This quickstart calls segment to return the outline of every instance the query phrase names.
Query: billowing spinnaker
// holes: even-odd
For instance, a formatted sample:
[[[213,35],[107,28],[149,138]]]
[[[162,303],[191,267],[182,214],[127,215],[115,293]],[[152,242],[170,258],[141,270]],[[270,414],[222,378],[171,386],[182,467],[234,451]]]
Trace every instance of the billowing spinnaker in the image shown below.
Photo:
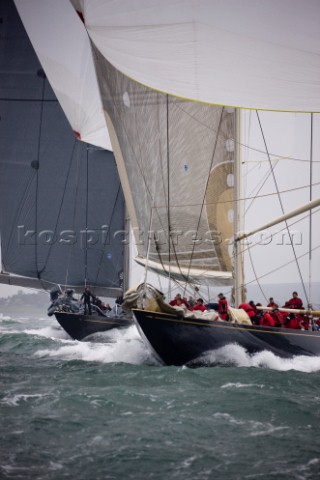
[[[154,89],[180,97],[214,104],[245,108],[290,111],[320,112],[320,2],[316,0],[240,0],[162,0],[160,9],[158,0],[86,0],[83,4],[83,16],[88,33],[98,49],[118,70],[137,81]]]

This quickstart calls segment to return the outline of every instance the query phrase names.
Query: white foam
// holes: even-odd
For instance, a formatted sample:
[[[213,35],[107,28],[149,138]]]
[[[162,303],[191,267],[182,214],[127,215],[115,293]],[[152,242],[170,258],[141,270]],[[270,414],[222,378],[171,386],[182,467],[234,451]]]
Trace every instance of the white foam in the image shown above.
[[[239,382],[234,382],[236,383],[230,382],[226,384],[221,386],[221,388],[248,388],[257,387],[262,389],[264,386],[263,384],[259,385],[260,384],[243,384]]]
[[[26,401],[30,398],[40,398],[45,396],[47,395],[39,394],[16,394],[16,395],[4,397],[1,401],[1,403],[11,406],[18,406],[22,401]]]
[[[0,322],[3,321],[13,320],[12,319],[12,317],[5,315],[2,313],[0,313]]]
[[[63,339],[69,339],[70,341],[70,337],[64,330],[48,326],[49,327],[45,327],[38,329],[29,329],[24,331],[24,333],[32,335],[36,335],[48,338]]]
[[[287,359],[281,358],[268,351],[264,351],[251,355],[246,352],[244,348],[234,344],[230,344],[215,351],[209,352],[204,358],[206,363],[213,364],[220,364],[233,365],[243,367],[262,367],[280,371],[296,370],[301,372],[312,373],[320,370],[320,356],[311,357],[307,356],[294,356],[293,358]]]
[[[141,339],[135,326],[132,326],[127,329],[122,330],[114,329],[107,332],[103,335],[105,343],[87,341],[83,342],[74,341],[70,344],[61,346],[55,349],[41,349],[34,354],[38,357],[49,357],[60,358],[66,360],[76,360],[91,361],[105,363],[116,363],[120,362],[139,365],[148,362],[152,361],[152,355]]]
[[[240,419],[228,413],[220,412],[213,413],[213,417],[219,421],[225,422],[231,425],[234,424],[243,426],[248,428],[249,432],[248,434],[253,437],[258,436],[262,436],[285,430],[288,430],[289,427],[285,426],[276,426],[269,422],[259,422],[251,420],[244,419]]]

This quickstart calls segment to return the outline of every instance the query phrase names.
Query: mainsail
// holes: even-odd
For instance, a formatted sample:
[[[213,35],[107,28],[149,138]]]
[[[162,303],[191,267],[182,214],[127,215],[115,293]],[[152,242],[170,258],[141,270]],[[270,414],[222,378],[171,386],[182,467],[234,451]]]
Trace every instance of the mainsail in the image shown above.
[[[24,286],[49,288],[56,283],[82,290],[85,283],[95,288],[96,293],[116,297],[123,289],[124,247],[124,199],[117,170],[112,152],[80,142],[75,137],[36,57],[13,4],[8,3],[2,25],[4,45],[0,58],[1,85],[0,90],[0,170],[0,221],[2,268],[0,282]]]
[[[232,229],[234,141],[234,110],[191,102],[157,92],[141,85],[120,73],[95,50],[96,67],[110,134],[112,140],[120,174],[127,179],[130,190],[124,186],[125,195],[131,196],[133,202],[127,202],[139,255],[137,260],[142,263],[148,262],[148,267],[183,281],[205,281],[227,283],[231,280],[231,264],[228,243],[234,234]]]

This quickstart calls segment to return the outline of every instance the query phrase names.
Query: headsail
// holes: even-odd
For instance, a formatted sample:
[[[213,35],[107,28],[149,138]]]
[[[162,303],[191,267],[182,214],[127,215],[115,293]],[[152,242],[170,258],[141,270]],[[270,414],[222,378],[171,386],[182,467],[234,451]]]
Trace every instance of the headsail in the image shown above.
[[[31,42],[45,71],[51,86],[75,133],[85,142],[110,150],[112,149],[103,113],[91,51],[90,42],[84,26],[79,17],[68,0],[48,1],[31,0],[27,2],[18,0],[15,3]]]

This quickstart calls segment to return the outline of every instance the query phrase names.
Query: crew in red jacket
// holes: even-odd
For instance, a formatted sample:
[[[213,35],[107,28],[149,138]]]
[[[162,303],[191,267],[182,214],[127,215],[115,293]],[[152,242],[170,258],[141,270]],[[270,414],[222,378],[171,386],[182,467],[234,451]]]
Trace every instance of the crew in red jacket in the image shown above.
[[[221,319],[226,320],[228,319],[228,303],[225,297],[221,292],[218,296],[219,299],[218,304],[218,312]]]
[[[188,310],[193,311],[202,311],[202,312],[207,310],[207,309],[203,303],[203,299],[199,298],[196,302],[196,305]]]
[[[287,307],[297,309],[301,309],[303,308],[303,304],[302,300],[298,297],[298,293],[297,292],[293,292],[292,294],[292,298],[287,302],[286,301],[286,306],[289,306]]]
[[[259,325],[260,323],[260,316],[256,314],[256,307],[254,304],[254,308],[249,302],[249,304],[243,303],[244,304],[240,304],[238,308],[241,309],[245,310],[251,321],[253,325]]]
[[[285,322],[285,326],[286,328],[297,329],[301,329],[301,321],[299,317],[301,317],[298,315],[297,317],[294,313],[290,313]]]
[[[178,293],[173,300],[171,300],[169,304],[172,306],[180,306],[181,304],[181,303],[185,305],[187,309],[189,306],[186,300],[183,298],[182,297],[180,293]]]
[[[278,304],[277,304],[274,302],[274,298],[272,297],[269,298],[269,302],[267,306],[268,307],[270,307],[274,309],[278,308]]]
[[[251,318],[255,316],[255,311],[251,305],[249,304],[247,304],[243,303],[245,304],[240,304],[238,308],[241,309],[245,310],[249,317]]]
[[[269,312],[273,319],[274,319],[275,325],[277,327],[283,327],[287,316],[287,312],[280,312],[276,307],[273,311]]]
[[[268,326],[275,327],[276,325],[275,320],[270,313],[266,312],[262,317],[260,320],[260,325],[263,326]]]

